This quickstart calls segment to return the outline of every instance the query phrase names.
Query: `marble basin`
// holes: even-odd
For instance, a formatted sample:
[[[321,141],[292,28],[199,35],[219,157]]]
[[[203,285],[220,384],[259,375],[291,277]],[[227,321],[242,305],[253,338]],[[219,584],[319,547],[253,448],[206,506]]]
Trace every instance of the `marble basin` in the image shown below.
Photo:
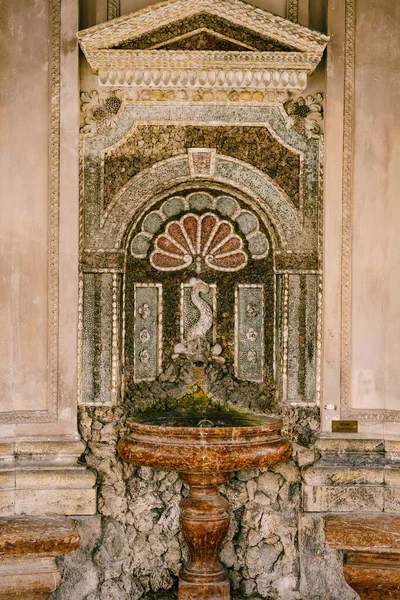
[[[285,460],[290,456],[291,448],[289,441],[280,436],[282,421],[278,418],[253,415],[247,413],[227,414],[216,413],[211,411],[197,415],[183,416],[172,413],[149,419],[144,418],[132,419],[126,422],[131,432],[119,442],[118,451],[123,459],[135,464],[177,471],[181,479],[189,485],[190,493],[180,504],[181,511],[180,526],[190,550],[191,560],[180,572],[178,596],[179,600],[227,600],[231,597],[227,573],[218,560],[219,549],[229,527],[229,502],[218,493],[218,487],[228,479],[229,472],[249,468],[262,468]]]

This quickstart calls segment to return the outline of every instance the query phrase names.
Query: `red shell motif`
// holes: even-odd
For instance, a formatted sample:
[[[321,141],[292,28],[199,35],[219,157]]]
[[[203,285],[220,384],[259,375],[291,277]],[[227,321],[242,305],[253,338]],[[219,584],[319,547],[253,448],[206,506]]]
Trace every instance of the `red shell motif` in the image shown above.
[[[183,269],[189,266],[196,257],[198,270],[200,270],[202,260],[210,268],[221,271],[236,271],[245,267],[248,259],[243,247],[243,242],[240,236],[235,233],[232,224],[226,220],[221,219],[213,213],[209,212],[200,216],[192,213],[187,213],[178,221],[172,221],[167,224],[163,233],[158,236],[155,241],[154,249],[150,256],[150,262],[156,269],[164,271],[173,271]]]

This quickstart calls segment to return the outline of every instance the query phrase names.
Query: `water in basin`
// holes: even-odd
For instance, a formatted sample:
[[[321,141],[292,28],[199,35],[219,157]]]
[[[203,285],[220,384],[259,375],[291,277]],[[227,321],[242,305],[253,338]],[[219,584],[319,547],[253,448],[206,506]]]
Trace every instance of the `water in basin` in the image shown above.
[[[157,425],[167,427],[203,427],[207,428],[218,427],[249,427],[260,426],[268,423],[269,418],[238,410],[208,397],[200,386],[194,386],[187,394],[180,399],[159,403],[131,416],[130,420],[136,422],[148,425]]]

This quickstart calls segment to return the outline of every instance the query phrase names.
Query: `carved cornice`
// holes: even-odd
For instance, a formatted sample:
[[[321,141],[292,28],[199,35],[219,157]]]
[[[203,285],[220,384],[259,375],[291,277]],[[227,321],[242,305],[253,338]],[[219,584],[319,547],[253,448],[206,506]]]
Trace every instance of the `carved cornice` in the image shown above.
[[[78,33],[81,47],[94,73],[99,74],[100,86],[115,89],[193,89],[260,90],[297,91],[306,89],[307,75],[313,72],[320,61],[328,39],[325,35],[310,30],[290,21],[249,5],[239,0],[204,0],[200,10],[197,0],[170,0]],[[154,30],[171,25],[175,22],[204,13],[226,20],[236,27],[246,28],[253,34],[281,45],[286,51],[253,51],[179,50],[153,49],[135,50],[119,48]]]
[[[320,59],[329,38],[325,35],[253,6],[239,0],[202,0],[200,8],[198,0],[168,0],[157,5],[148,7],[117,19],[110,23],[104,23],[82,31],[78,35],[81,46],[84,52],[100,49],[114,48],[129,39],[135,38],[154,29],[171,24],[172,22],[202,13],[210,13],[242,27],[245,27],[263,36],[267,35],[279,42],[293,47],[297,51],[315,53]]]
[[[187,70],[200,69],[219,69],[225,71],[232,69],[246,70],[251,69],[302,69],[308,71],[314,70],[319,61],[316,57],[308,53],[292,52],[252,52],[230,51],[210,51],[204,50],[200,51],[138,50],[124,50],[112,49],[106,51],[96,50],[87,53],[88,59],[95,74],[104,69],[115,69],[126,70],[139,68],[148,70],[155,69],[183,69]]]
[[[277,90],[300,91],[305,89],[307,84],[307,70],[293,70],[278,68],[272,69],[248,70],[244,68],[236,67],[234,71],[228,71],[221,69],[215,69],[213,62],[213,67],[203,70],[182,68],[178,69],[153,69],[117,70],[113,68],[106,70],[101,70],[99,74],[100,86],[108,88],[165,89],[216,89]]]

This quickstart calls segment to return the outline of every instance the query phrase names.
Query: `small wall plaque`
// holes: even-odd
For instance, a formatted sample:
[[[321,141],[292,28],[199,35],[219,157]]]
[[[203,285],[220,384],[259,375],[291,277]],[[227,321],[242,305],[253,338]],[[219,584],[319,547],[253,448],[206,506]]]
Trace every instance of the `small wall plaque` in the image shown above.
[[[358,421],[346,420],[333,420],[332,423],[332,432],[353,433],[358,433]]]

